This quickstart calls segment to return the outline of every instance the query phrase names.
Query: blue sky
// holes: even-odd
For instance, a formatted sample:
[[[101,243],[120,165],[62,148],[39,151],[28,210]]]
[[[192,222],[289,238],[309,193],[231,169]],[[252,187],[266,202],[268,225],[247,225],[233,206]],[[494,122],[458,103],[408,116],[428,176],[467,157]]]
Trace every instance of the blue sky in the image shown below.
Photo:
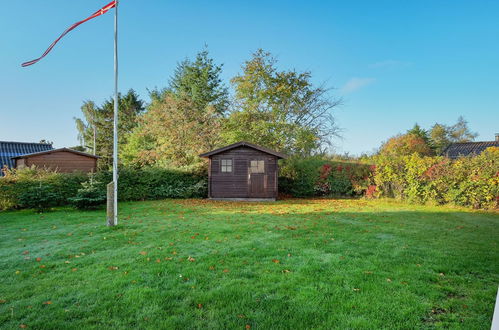
[[[214,60],[224,64],[223,78],[227,81],[239,72],[242,64],[258,47],[268,50],[278,57],[282,69],[310,70],[317,85],[324,82],[336,88],[333,94],[344,97],[344,105],[335,113],[344,138],[336,140],[337,151],[355,153],[372,150],[389,137],[406,130],[416,122],[426,128],[436,122],[452,124],[461,114],[468,120],[471,128],[479,134],[478,140],[492,140],[499,129],[499,1],[207,1],[121,0],[120,8],[120,90],[124,92],[133,87],[147,102],[147,89],[165,86],[178,61],[194,56],[206,43]],[[109,0],[88,0],[14,1],[0,0],[0,99],[0,140],[27,141],[52,140],[56,147],[77,145],[77,137],[73,117],[79,116],[81,103],[88,98],[99,103],[113,93],[113,16],[112,12],[84,24],[66,36],[46,58],[31,67],[21,69],[22,62],[38,57],[65,28],[105,5]]]

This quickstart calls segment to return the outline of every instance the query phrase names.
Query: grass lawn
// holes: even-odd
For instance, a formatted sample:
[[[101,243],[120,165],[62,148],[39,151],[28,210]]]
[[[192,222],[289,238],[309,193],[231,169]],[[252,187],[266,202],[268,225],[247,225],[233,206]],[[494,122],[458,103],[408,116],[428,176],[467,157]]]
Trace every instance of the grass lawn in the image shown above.
[[[499,214],[444,207],[415,206],[391,201],[343,200],[287,200],[274,203],[238,203],[195,200],[166,200],[121,204],[121,222],[117,228],[106,228],[103,210],[83,212],[62,208],[45,214],[22,211],[0,213],[0,328],[101,328],[105,327],[176,328],[293,329],[316,328],[421,328],[447,327],[469,329],[489,329],[499,280]]]

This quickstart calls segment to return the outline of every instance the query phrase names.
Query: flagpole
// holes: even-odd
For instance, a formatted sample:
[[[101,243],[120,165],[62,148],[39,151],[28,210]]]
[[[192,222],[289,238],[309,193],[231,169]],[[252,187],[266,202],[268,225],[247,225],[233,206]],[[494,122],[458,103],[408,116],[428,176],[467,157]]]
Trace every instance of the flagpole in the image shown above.
[[[114,112],[113,129],[114,127],[113,136],[113,199],[113,208],[114,226],[118,225],[118,101],[119,103],[118,96],[118,3],[120,2],[116,0],[115,10],[114,27],[114,81]]]

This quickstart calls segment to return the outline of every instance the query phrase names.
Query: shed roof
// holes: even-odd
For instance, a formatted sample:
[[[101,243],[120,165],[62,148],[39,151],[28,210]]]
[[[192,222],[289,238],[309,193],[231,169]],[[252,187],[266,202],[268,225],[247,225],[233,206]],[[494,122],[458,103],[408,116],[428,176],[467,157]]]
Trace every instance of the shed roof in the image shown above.
[[[255,149],[268,154],[273,155],[279,158],[280,158],[284,159],[288,157],[285,154],[254,144],[245,141],[241,141],[236,143],[205,153],[199,155],[200,157],[204,157],[207,158],[212,156],[235,148],[242,147],[247,147]]]
[[[6,141],[0,141],[0,165],[2,169],[5,166],[11,168],[14,166],[14,162],[11,158],[21,155],[51,150],[53,149],[52,144],[44,143],[18,142]]]
[[[456,159],[462,156],[477,155],[484,151],[486,149],[490,147],[499,147],[499,141],[484,141],[482,142],[477,142],[455,143],[451,144],[443,151],[443,155],[452,159]]]
[[[56,149],[53,149],[45,151],[31,153],[29,154],[25,154],[13,157],[11,159],[27,158],[29,157],[41,155],[54,153],[61,152],[68,152],[88,157],[95,158],[101,158],[98,156],[82,152],[67,148],[60,148]]]

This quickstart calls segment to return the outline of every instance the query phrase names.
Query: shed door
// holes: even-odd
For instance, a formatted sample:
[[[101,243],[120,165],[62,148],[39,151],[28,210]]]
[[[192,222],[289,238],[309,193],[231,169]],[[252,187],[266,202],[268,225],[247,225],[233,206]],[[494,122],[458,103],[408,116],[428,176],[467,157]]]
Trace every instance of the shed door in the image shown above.
[[[249,166],[248,170],[249,174],[249,193],[250,197],[257,198],[262,198],[266,197],[266,193],[267,177],[265,170],[265,159],[251,159],[249,162]]]

